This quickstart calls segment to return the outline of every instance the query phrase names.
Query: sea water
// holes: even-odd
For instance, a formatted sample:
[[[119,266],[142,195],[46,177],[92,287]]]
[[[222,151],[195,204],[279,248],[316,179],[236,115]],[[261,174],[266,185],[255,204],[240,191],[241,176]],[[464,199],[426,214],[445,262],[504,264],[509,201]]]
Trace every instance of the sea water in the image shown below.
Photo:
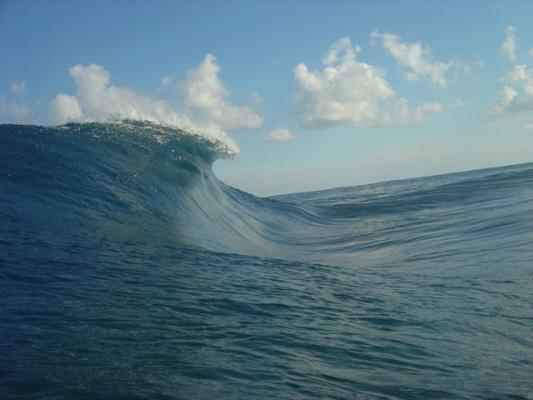
[[[228,156],[227,146],[219,141],[143,122],[69,124],[58,128],[0,125],[0,399],[457,399],[533,399],[533,164],[520,165],[261,199],[225,185],[214,176],[211,167],[216,158]]]

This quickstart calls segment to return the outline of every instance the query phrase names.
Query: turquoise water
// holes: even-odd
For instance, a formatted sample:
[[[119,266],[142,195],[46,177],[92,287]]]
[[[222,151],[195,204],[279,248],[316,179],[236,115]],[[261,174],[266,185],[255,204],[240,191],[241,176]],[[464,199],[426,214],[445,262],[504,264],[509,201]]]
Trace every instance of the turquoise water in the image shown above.
[[[76,124],[58,128],[0,125],[0,397],[4,399],[206,399],[313,399],[532,399],[533,389],[533,163],[454,174],[260,199],[221,183],[211,172],[211,163],[225,151],[215,142],[147,124],[129,122],[120,124]]]

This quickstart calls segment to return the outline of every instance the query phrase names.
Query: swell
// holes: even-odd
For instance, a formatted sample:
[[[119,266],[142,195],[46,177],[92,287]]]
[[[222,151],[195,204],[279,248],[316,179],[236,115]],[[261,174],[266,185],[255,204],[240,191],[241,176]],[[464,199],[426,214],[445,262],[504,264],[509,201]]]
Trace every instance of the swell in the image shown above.
[[[531,165],[473,172],[268,198],[259,198],[226,185],[214,176],[211,166],[216,159],[232,157],[235,151],[224,141],[150,123],[126,121],[119,123],[88,123],[49,127],[8,125],[0,125],[0,208],[4,222],[0,227],[0,242],[35,243],[39,246],[79,246],[110,243],[165,244],[174,246],[312,262],[388,265],[399,259],[426,260],[463,254],[465,249],[453,239],[459,236],[472,240],[473,249],[482,248],[485,238],[503,233],[512,241],[531,229],[531,197],[528,191],[533,179],[533,169]]]

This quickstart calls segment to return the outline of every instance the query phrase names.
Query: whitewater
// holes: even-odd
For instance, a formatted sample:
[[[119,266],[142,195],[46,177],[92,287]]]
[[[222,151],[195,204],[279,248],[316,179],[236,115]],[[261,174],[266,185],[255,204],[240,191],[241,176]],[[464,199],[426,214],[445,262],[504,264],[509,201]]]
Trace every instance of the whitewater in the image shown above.
[[[209,397],[229,399],[533,399],[533,163],[420,178],[261,198],[226,185],[213,174],[213,162],[237,155],[238,146],[224,134],[125,119],[117,122],[83,122],[54,127],[0,124],[0,397],[4,399],[204,399]]]

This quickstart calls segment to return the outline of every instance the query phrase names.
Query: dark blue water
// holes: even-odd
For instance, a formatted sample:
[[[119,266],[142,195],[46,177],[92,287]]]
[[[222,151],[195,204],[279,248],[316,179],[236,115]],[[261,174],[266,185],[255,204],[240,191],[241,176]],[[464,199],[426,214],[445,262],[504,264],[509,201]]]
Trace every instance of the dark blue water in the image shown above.
[[[211,163],[225,153],[222,144],[152,125],[131,122],[119,124],[83,124],[54,128],[0,125],[0,399],[314,399],[533,399],[533,164],[260,199],[223,184],[212,175]]]

